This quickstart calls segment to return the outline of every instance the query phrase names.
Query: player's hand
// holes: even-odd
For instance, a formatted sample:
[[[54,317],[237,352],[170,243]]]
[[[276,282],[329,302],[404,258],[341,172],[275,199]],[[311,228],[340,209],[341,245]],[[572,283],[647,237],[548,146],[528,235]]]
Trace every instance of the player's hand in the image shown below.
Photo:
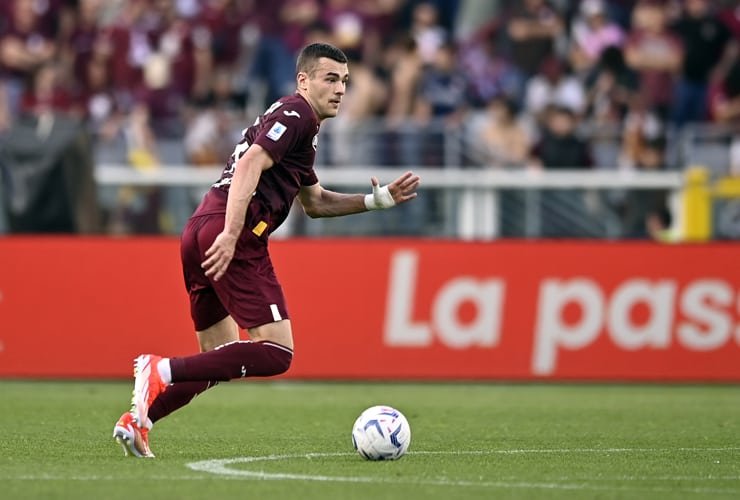
[[[214,281],[218,281],[225,273],[234,255],[237,241],[237,237],[225,232],[221,232],[215,239],[213,243],[205,253],[206,260],[202,262],[201,266],[205,271],[206,276],[211,277]]]
[[[416,190],[420,183],[420,177],[409,171],[401,175],[395,180],[387,185],[389,193],[391,194],[396,205],[407,202],[417,196]],[[371,180],[373,186],[377,186],[379,184],[378,180],[374,176]]]

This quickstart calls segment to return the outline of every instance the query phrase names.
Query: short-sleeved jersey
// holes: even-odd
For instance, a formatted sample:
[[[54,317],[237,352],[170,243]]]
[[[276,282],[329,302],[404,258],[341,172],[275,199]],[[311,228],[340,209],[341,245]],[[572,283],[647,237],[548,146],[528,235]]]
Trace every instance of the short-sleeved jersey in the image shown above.
[[[278,100],[248,128],[243,131],[243,138],[236,146],[220,178],[205,197],[193,216],[221,213],[226,211],[226,198],[238,161],[252,144],[258,144],[267,151],[274,161],[273,166],[262,173],[257,188],[249,205],[244,228],[261,236],[263,232],[266,237],[284,222],[301,187],[317,184],[318,179],[313,168],[318,138],[319,123],[312,108],[302,96],[295,94]]]

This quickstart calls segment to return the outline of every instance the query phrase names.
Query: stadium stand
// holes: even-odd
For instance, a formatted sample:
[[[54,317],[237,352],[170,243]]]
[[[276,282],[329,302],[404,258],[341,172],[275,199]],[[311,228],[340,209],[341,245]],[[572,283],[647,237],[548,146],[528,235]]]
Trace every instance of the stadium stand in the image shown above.
[[[245,0],[110,0],[10,0],[0,5],[0,140],[16,132],[24,116],[62,115],[83,125],[91,140],[103,234],[177,234],[208,184],[203,173],[219,170],[244,125],[293,85],[293,56],[304,43],[323,39],[339,46],[349,54],[352,78],[340,117],[323,125],[317,162],[320,175],[365,189],[353,176],[367,166],[453,171],[455,179],[478,171],[509,172],[525,181],[486,180],[473,194],[461,183],[431,182],[422,192],[422,204],[371,219],[305,224],[296,213],[285,234],[325,235],[364,234],[489,238],[504,237],[648,238],[646,218],[675,210],[676,178],[688,166],[705,165],[715,179],[734,173],[731,151],[740,127],[740,21],[733,1],[611,0],[442,1],[438,0],[274,0],[267,4]],[[513,157],[494,153],[495,136],[515,129],[525,154]],[[664,175],[661,186],[622,186],[619,179],[644,170]],[[554,158],[563,158],[576,141],[585,148],[577,164],[556,165],[546,151],[560,151]],[[583,172],[574,185],[561,186],[549,172],[560,167]],[[511,106],[510,129],[503,130],[492,104],[503,99]],[[7,174],[18,166],[5,163],[1,199],[6,209],[15,189]],[[574,134],[561,136],[552,114],[573,116]],[[696,44],[711,48],[712,57],[696,58]],[[667,52],[654,59],[648,54],[663,47]],[[11,231],[4,218],[0,219],[0,232]],[[604,172],[596,183],[582,179]]]

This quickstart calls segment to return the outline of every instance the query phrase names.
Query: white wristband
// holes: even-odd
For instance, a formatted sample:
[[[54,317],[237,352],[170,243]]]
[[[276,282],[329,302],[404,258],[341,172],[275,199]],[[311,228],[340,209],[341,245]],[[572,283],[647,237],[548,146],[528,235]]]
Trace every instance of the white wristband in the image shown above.
[[[392,207],[396,204],[392,196],[389,191],[387,184],[386,186],[373,186],[373,193],[365,195],[364,203],[367,210],[371,210],[386,209]]]

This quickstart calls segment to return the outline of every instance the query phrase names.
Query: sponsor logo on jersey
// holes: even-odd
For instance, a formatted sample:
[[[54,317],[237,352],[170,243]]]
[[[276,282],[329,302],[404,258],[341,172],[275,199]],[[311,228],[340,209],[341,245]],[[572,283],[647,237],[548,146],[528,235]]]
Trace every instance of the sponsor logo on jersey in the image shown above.
[[[299,118],[302,116],[296,111],[294,110],[284,110],[283,113],[284,115],[289,117],[292,116]]]
[[[274,141],[278,141],[287,129],[285,125],[278,121],[276,121],[272,127],[266,135],[270,139]]]

